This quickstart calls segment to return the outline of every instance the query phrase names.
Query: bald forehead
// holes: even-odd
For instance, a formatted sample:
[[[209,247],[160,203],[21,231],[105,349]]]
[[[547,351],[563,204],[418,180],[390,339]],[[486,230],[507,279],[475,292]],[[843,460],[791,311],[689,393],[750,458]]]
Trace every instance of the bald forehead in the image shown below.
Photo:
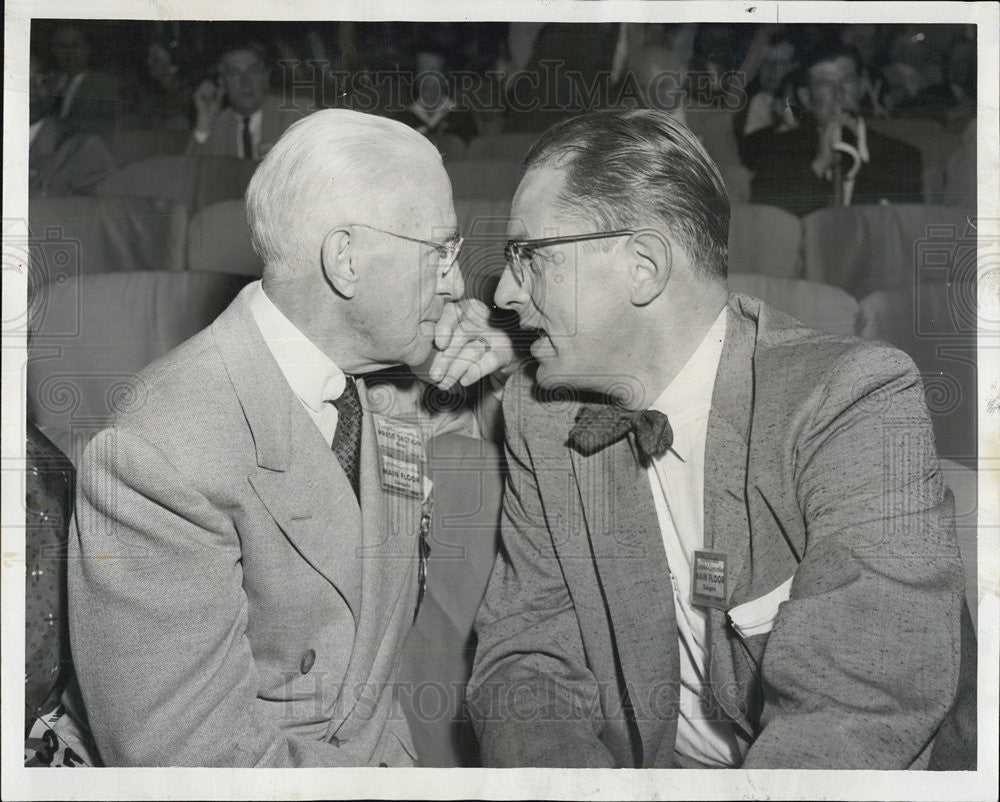
[[[561,205],[565,190],[567,171],[563,165],[543,164],[527,170],[520,183],[513,199],[511,218],[508,227],[508,233],[514,237],[527,237],[534,238],[543,236],[543,230],[564,221]]]
[[[455,217],[450,182],[437,151],[425,149],[416,142],[413,147],[395,148],[389,157],[379,165],[367,193],[371,210],[380,223],[392,226],[395,231],[425,236],[430,233],[429,229],[455,228]]]

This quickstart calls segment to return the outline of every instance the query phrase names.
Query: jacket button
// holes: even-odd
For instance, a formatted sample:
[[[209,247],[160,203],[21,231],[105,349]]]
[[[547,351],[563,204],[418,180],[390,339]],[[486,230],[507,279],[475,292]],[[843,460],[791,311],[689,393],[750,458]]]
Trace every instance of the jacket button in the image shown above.
[[[328,742],[335,747],[340,747],[341,743],[340,739],[336,736],[332,736]]]
[[[301,660],[300,667],[301,674],[307,674],[312,668],[315,662],[316,654],[312,648],[306,651]]]
[[[379,767],[388,767],[388,764],[385,762],[380,762],[379,765]]]

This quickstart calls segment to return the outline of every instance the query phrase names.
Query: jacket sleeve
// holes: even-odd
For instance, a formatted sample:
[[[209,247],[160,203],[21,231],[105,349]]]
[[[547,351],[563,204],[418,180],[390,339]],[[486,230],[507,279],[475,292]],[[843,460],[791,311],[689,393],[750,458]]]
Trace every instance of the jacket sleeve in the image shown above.
[[[248,601],[242,586],[240,540],[229,516],[190,486],[160,450],[136,435],[110,428],[91,441],[81,461],[75,519],[70,533],[68,575],[70,634],[74,662],[90,725],[104,764],[115,766],[186,766],[279,767],[359,765],[346,750],[327,742],[290,737],[272,723],[255,716],[256,682],[254,658],[247,635]]]
[[[524,409],[525,391],[523,374],[508,382],[504,403],[508,472],[501,518],[501,547],[476,622],[478,644],[466,703],[480,742],[483,762],[487,767],[614,767],[614,757],[599,738],[603,724],[597,682],[587,666],[576,613],[553,544],[554,534],[548,528],[529,454],[515,410]]]
[[[840,358],[824,387],[818,387],[816,413],[800,437],[796,461],[797,501],[806,523],[806,547],[792,584],[790,599],[783,603],[766,645],[762,665],[763,708],[760,733],[746,756],[744,768],[906,769],[912,765],[930,741],[955,698],[958,681],[960,617],[964,602],[963,575],[954,526],[952,496],[943,484],[920,378],[913,363],[902,352],[883,346],[866,345]]]

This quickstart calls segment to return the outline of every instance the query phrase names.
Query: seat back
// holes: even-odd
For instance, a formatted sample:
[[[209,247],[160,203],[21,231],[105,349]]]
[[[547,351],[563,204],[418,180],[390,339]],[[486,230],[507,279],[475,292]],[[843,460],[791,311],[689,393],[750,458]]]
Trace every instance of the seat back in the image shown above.
[[[436,767],[478,766],[478,745],[462,705],[474,653],[473,621],[487,585],[498,549],[499,522],[503,487],[503,454],[495,443],[448,433],[431,439],[427,447],[435,495],[430,544],[427,593],[403,649],[398,679],[401,704],[410,724],[421,765]]]
[[[949,271],[952,281],[921,280],[909,285],[873,292],[861,300],[862,336],[888,342],[906,352],[915,362],[920,372],[929,411],[934,425],[938,455],[968,465],[975,465],[977,450],[977,332],[976,281],[974,245],[970,245],[968,256],[959,260],[964,269]]]
[[[490,199],[511,201],[520,178],[520,164],[515,160],[483,159],[463,159],[445,164],[452,186],[454,198]]]
[[[184,204],[192,214],[213,203],[242,198],[257,164],[254,160],[217,156],[154,156],[125,165],[99,187],[97,194],[107,197],[133,196],[167,198]]]
[[[135,373],[211,323],[249,279],[245,276],[189,272],[157,272],[112,273],[75,277],[38,287],[31,309],[27,378],[27,414],[47,437],[77,465],[87,441],[108,424]]]
[[[860,309],[857,301],[844,291],[824,284],[798,279],[786,279],[750,274],[730,273],[728,281],[730,290],[758,297],[778,309],[793,316],[808,327],[832,334],[853,335],[858,331]]]
[[[802,271],[801,246],[803,241],[800,219],[783,209],[767,205],[734,203],[731,208],[729,239],[729,268],[731,272],[759,274],[779,278],[800,278]]]
[[[807,215],[803,220],[804,277],[843,288],[859,299],[874,291],[909,285],[922,274],[932,272],[941,280],[947,280],[947,273],[969,230],[972,211],[955,207],[901,204],[873,205],[840,208],[825,208]]]
[[[258,277],[262,274],[263,264],[253,248],[245,212],[244,200],[232,200],[213,204],[204,208],[192,217],[188,230],[187,247],[187,266],[191,270],[247,275]]]
[[[98,198],[72,197],[68,198],[37,198],[29,200],[29,227],[38,255],[45,255],[47,243],[64,242],[74,253],[75,265],[61,265],[79,276],[102,272],[119,272],[184,269],[187,232],[187,209],[180,203],[162,198],[140,197],[114,197]],[[38,264],[32,269],[43,270],[49,266]]]
[[[538,138],[538,134],[530,132],[489,134],[476,137],[470,141],[465,156],[470,159],[497,159],[520,164],[528,152],[531,146]]]
[[[160,128],[116,128],[112,136],[110,149],[117,165],[124,165],[150,157],[166,155],[181,155],[191,135],[189,131]]]
[[[182,155],[169,155],[144,158],[123,166],[98,187],[97,194],[106,197],[154,197],[172,200],[185,206],[190,210],[193,202],[198,162],[196,158]]]

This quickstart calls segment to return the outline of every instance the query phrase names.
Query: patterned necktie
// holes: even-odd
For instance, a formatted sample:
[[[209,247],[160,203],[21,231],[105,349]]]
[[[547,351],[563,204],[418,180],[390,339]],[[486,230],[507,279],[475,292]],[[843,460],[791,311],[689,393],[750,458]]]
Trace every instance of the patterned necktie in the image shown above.
[[[332,444],[332,448],[347,476],[356,495],[359,500],[361,432],[362,428],[362,408],[355,380],[347,375],[344,391],[338,399],[332,401],[338,412],[338,421]]]
[[[250,129],[250,117],[242,117],[242,132],[243,154],[243,159],[253,159],[253,146],[252,137]]]
[[[631,412],[610,406],[586,406],[579,413],[569,436],[570,444],[588,457],[624,437],[630,430],[634,430],[641,452],[649,458],[662,456],[673,444],[673,433],[666,415],[658,410]]]

